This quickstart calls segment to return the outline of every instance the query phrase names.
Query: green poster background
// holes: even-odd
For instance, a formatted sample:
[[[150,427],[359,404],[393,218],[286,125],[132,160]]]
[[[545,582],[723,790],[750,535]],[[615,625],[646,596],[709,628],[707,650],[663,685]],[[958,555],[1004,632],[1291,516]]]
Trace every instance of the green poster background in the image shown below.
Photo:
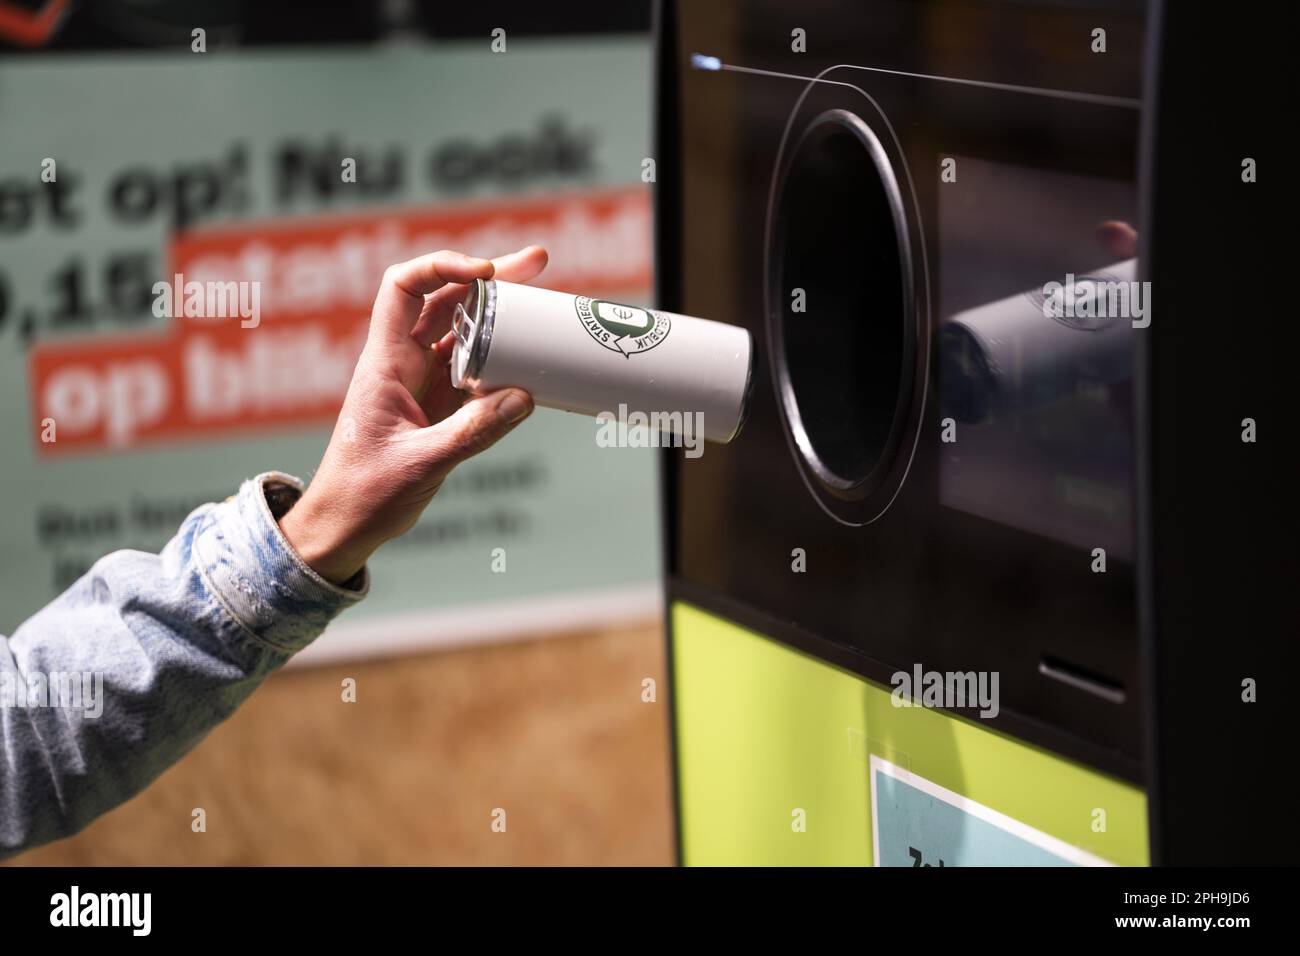
[[[169,173],[189,163],[214,162],[240,141],[249,149],[243,206],[236,216],[221,210],[201,224],[359,212],[387,204],[403,207],[636,184],[648,149],[649,60],[646,42],[619,38],[580,42],[512,41],[509,54],[493,55],[486,43],[291,52],[64,56],[0,63],[0,277],[7,294],[0,319],[0,633],[9,633],[99,555],[124,546],[157,550],[192,504],[229,496],[244,477],[272,468],[309,478],[329,434],[324,426],[204,439],[123,452],[99,452],[40,461],[35,454],[24,323],[34,317],[37,342],[68,334],[50,324],[56,272],[74,259],[96,283],[105,258],[122,249],[151,250],[160,264],[171,227],[163,213],[132,225],[110,215],[105,193],[116,174],[133,165]],[[465,612],[509,606],[516,623],[530,606],[646,610],[658,566],[654,451],[599,448],[592,420],[543,410],[523,428],[455,474],[412,535],[375,556],[372,595],[344,619],[343,636],[327,635],[321,647],[362,654],[395,630],[447,639],[447,627],[491,621]],[[320,141],[334,135],[348,148],[397,147],[407,158],[407,176],[399,189],[378,199],[345,193],[329,204],[304,198],[276,201],[268,153],[291,137]],[[532,137],[547,120],[589,146],[582,168],[481,176],[452,190],[425,173],[429,154],[449,143],[494,144],[510,137]],[[75,227],[60,227],[39,188],[41,162],[56,157],[60,177],[75,177]],[[167,323],[144,312],[126,322],[97,312],[77,336],[130,333]],[[490,572],[491,550],[507,548],[507,573]],[[618,297],[644,303],[649,290],[632,287]]]

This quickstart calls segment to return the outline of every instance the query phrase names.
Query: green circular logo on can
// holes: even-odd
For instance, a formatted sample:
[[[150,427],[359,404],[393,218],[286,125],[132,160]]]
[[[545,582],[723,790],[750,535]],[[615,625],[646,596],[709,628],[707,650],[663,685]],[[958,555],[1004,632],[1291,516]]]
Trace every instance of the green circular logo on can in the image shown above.
[[[577,313],[584,327],[594,340],[604,347],[627,357],[653,348],[666,338],[671,328],[671,322],[666,315],[637,307],[577,295],[575,299]]]

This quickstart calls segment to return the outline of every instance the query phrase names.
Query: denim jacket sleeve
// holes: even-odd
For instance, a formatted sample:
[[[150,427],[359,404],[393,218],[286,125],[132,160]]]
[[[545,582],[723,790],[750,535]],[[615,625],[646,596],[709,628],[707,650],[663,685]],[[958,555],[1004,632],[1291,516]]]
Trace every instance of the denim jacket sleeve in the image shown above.
[[[0,858],[79,831],[96,817],[138,793],[226,718],[269,674],[318,636],[338,612],[364,598],[370,582],[365,569],[344,588],[326,581],[308,567],[283,537],[276,520],[303,491],[300,481],[272,471],[244,483],[232,499],[196,508],[158,555],[123,550],[103,557],[72,587],[0,641]]]

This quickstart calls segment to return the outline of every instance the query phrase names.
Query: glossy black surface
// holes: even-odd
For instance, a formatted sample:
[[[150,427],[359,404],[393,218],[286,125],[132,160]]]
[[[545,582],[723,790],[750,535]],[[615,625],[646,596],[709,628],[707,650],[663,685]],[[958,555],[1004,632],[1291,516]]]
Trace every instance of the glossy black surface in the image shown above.
[[[792,10],[784,3],[670,4],[660,86],[658,264],[662,307],[742,325],[755,333],[757,378],[749,422],[735,443],[668,464],[669,570],[678,592],[878,681],[896,668],[1000,671],[1002,714],[992,725],[1136,780],[1141,759],[1132,500],[1136,454],[1129,341],[1098,352],[1089,331],[1053,325],[1026,295],[1050,281],[1109,269],[1132,254],[1108,246],[1097,227],[1120,220],[1136,230],[1139,111],[1130,104],[1101,103],[844,68],[847,64],[1137,100],[1141,94],[1142,8],[1140,4],[843,3]],[[765,308],[766,229],[781,143],[833,108],[859,115],[882,143],[899,177],[916,269],[911,315],[919,325],[912,397],[892,395],[915,415],[898,444],[887,480],[845,524],[819,497],[782,422]],[[835,265],[811,281],[823,288],[800,321],[819,322],[793,376],[819,422],[808,431],[844,471],[870,470],[879,442],[871,423],[891,417],[881,380],[895,364],[892,343],[865,324],[899,313],[892,265],[851,260],[878,246],[882,212],[871,209],[869,186],[837,186],[833,161],[824,193],[810,197]],[[1048,336],[1049,345],[972,373],[959,352],[942,361],[946,326],[971,320],[971,311],[1005,299],[1025,308],[1026,343]],[[718,56],[723,63],[835,81],[810,88],[803,80],[689,68],[691,53]],[[1107,53],[1090,52],[1091,30],[1107,29]],[[806,30],[808,53],[791,52],[791,29]],[[944,159],[956,159],[956,182],[941,181]],[[792,572],[793,549],[805,550],[807,571]],[[944,418],[955,422],[956,443],[943,443]],[[824,353],[825,391],[819,389],[816,352]],[[1098,547],[1106,552],[1106,572],[1093,572]]]

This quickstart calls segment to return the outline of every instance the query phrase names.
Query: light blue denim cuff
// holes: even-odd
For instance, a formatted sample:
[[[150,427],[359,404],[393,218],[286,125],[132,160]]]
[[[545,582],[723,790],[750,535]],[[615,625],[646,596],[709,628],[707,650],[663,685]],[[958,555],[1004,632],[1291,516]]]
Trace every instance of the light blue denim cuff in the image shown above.
[[[340,611],[358,602],[369,592],[369,572],[364,568],[352,587],[341,587],[324,579],[304,562],[284,536],[268,503],[268,497],[297,499],[305,487],[297,478],[280,472],[267,472],[244,482],[236,495],[213,507],[193,546],[200,572],[213,596],[229,615],[229,627],[266,648],[289,656],[310,644]]]

